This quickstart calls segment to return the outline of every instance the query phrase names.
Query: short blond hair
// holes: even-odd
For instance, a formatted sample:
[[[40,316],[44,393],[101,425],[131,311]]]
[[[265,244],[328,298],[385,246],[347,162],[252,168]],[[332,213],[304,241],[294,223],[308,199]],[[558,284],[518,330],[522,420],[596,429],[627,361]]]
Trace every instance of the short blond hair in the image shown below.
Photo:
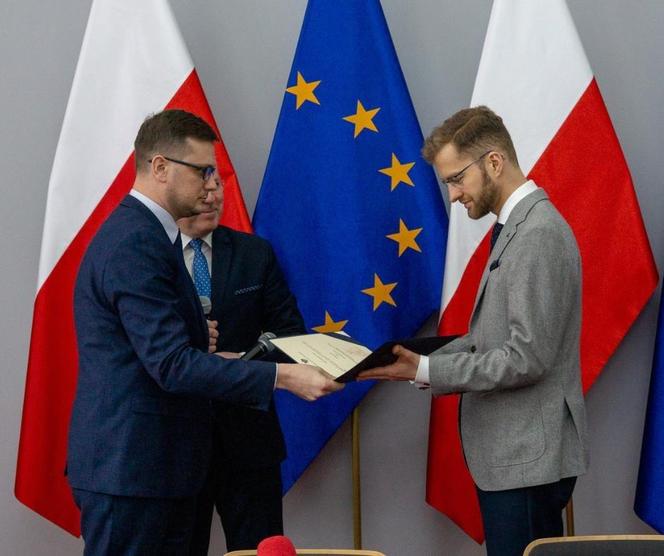
[[[498,150],[509,160],[518,167],[518,160],[512,140],[501,118],[486,106],[477,106],[477,107],[462,109],[444,121],[440,126],[436,127],[426,139],[422,149],[422,155],[427,162],[431,164],[442,148],[451,142],[461,154],[468,154],[473,157],[478,157],[490,150]]]

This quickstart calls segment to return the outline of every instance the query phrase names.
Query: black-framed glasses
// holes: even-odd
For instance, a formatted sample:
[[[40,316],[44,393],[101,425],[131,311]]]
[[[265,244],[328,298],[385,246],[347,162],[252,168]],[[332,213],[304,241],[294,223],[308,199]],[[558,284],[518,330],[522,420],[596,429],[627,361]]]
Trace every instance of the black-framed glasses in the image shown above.
[[[216,167],[212,165],[201,165],[161,155],[165,159],[171,162],[186,166],[195,169],[199,172],[201,177],[204,182],[207,182],[214,174],[216,170]],[[152,163],[152,158],[147,162]]]
[[[485,156],[489,154],[493,150],[489,150],[484,153],[478,158],[470,163],[461,170],[452,176],[446,179],[442,180],[442,185],[448,185],[453,187],[458,188],[462,187],[463,174],[474,164],[482,160]]]

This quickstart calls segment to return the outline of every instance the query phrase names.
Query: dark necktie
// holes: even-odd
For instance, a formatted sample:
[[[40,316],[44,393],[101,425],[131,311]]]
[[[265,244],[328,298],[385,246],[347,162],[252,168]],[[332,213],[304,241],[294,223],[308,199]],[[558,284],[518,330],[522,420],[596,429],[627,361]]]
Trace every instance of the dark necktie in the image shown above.
[[[497,240],[504,225],[496,222],[492,230],[491,239],[491,250],[493,250],[493,248]]]
[[[210,298],[211,294],[211,282],[210,273],[207,261],[202,251],[202,239],[196,238],[191,240],[189,244],[191,247],[194,253],[192,268],[193,281],[199,296],[202,296]]]

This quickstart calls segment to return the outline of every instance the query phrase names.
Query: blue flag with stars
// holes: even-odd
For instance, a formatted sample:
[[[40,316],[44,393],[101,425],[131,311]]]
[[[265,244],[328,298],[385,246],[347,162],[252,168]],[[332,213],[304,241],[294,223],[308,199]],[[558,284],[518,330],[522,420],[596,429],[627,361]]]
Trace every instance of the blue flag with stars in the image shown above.
[[[645,420],[640,463],[635,500],[635,511],[640,518],[660,533],[664,534],[664,295],[661,296],[652,372],[649,390],[649,396]]]
[[[448,219],[434,172],[420,155],[423,138],[379,0],[309,0],[254,217],[255,231],[271,241],[309,330],[320,332],[345,332],[372,349],[391,339],[412,336],[433,312],[439,310]],[[371,387],[372,383],[351,383],[339,392],[311,404],[279,390],[275,402],[286,441],[288,456],[282,466],[284,492],[289,489]]]

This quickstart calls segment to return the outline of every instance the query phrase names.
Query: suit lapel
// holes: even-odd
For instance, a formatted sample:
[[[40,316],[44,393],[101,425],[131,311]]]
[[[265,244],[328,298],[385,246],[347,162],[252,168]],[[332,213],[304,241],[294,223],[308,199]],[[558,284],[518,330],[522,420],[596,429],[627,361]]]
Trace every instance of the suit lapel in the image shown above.
[[[225,297],[229,284],[229,279],[231,266],[233,255],[233,247],[229,235],[224,227],[221,226],[214,230],[212,238],[212,257],[211,272],[212,290],[211,299],[213,311],[222,306],[222,301]]]
[[[510,243],[516,235],[519,225],[525,221],[534,205],[543,200],[549,199],[546,192],[540,188],[528,195],[517,204],[512,211],[499,236],[493,249],[490,254],[481,279],[472,314],[471,323],[479,307],[491,272],[492,265],[499,264],[500,259]]]
[[[179,274],[178,287],[184,288],[180,293],[194,317],[194,322],[197,323],[196,332],[201,338],[201,344],[207,343],[207,327],[205,323],[205,317],[192,280],[186,268],[183,256],[181,239],[179,233],[175,244],[171,243],[170,239],[163,226],[159,220],[142,202],[128,194],[119,204],[129,208],[137,210],[142,216],[150,221],[155,228],[155,233],[163,235],[164,244],[170,247],[175,258]]]

